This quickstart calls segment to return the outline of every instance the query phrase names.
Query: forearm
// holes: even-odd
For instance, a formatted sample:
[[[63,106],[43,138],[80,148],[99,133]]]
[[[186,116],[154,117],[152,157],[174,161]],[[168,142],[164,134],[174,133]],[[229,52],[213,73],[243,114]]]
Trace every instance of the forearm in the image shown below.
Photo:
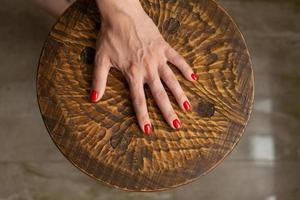
[[[145,14],[145,13],[139,1],[140,0],[96,0],[99,9],[101,13],[102,17],[104,21],[109,22],[113,21],[117,16],[121,15],[125,15],[131,17],[134,21],[137,16],[140,16]]]

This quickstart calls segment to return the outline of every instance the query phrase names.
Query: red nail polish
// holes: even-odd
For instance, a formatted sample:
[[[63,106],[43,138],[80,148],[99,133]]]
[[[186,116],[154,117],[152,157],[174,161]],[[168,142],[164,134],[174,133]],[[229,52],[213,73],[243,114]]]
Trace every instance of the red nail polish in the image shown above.
[[[94,90],[93,89],[90,95],[90,98],[91,102],[95,103],[97,99],[98,95],[98,93]]]
[[[197,80],[198,78],[198,77],[194,72],[193,74],[192,72],[191,77],[193,80]]]
[[[187,101],[186,100],[183,104],[184,108],[186,111],[190,110],[191,106],[189,102]]]
[[[145,134],[150,135],[152,130],[150,129],[152,129],[150,124],[147,124],[144,126],[144,130]]]
[[[173,122],[173,126],[177,129],[181,128],[181,122],[177,119],[176,118]]]

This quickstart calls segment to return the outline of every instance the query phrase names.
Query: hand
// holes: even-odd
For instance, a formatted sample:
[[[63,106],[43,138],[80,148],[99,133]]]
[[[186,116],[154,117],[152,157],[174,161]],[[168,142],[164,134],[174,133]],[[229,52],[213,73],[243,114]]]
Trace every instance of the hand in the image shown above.
[[[168,61],[174,64],[188,80],[193,81],[198,78],[192,69],[180,55],[164,40],[156,26],[143,9],[137,0],[124,0],[116,2],[115,0],[98,0],[98,4],[102,17],[102,26],[97,43],[97,49],[91,98],[92,103],[100,100],[104,93],[108,74],[111,67],[114,67],[121,71],[128,82],[135,112],[141,129],[147,134],[151,134],[151,124],[148,113],[144,91],[144,84],[148,84],[149,88],[165,119],[172,128],[177,129],[181,127],[181,123],[173,109],[170,102],[161,80],[167,85],[173,94],[181,108],[186,111],[191,108],[189,101],[183,91],[175,75],[167,64]]]

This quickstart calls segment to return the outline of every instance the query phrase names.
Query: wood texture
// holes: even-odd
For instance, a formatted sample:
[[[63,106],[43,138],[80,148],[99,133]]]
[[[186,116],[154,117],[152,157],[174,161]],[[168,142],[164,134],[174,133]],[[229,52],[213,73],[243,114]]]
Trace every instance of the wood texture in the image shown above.
[[[68,9],[51,30],[44,47],[40,60],[37,77],[37,87],[38,101],[43,119],[51,137],[62,153],[77,167],[88,175],[109,185],[126,190],[143,191],[163,190],[185,184],[208,172],[219,164],[232,150],[240,139],[242,135],[250,114],[253,98],[253,74],[247,48],[240,32],[230,17],[214,1],[208,0],[141,0],[143,7],[156,24],[164,37],[191,65],[200,77],[196,83],[186,81],[177,69],[171,66],[193,106],[193,111],[186,113],[181,111],[171,93],[167,90],[173,106],[183,123],[183,127],[179,130],[172,130],[164,120],[147,87],[145,88],[149,112],[153,125],[153,134],[149,136],[144,135],[138,126],[129,96],[129,91],[127,83],[121,73],[114,69],[110,71],[106,92],[102,100],[96,104],[89,103],[89,92],[91,86],[95,43],[101,24],[99,14],[93,1],[85,0],[79,0]]]

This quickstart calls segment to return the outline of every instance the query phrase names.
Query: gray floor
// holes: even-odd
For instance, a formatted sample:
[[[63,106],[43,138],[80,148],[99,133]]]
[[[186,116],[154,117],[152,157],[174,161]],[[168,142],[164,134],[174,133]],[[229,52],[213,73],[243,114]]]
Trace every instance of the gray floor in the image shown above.
[[[41,119],[36,100],[35,81],[36,68],[41,48],[53,21],[45,14],[28,1],[18,0],[2,0],[0,8],[1,25],[0,30],[0,161],[0,200],[27,199],[90,199],[137,199],[141,200],[148,199],[176,200],[187,199],[192,200],[196,199],[231,200],[239,199],[278,200],[300,200],[300,84],[300,5],[294,1],[224,0],[220,1],[238,23],[247,41],[252,57],[256,81],[256,94],[254,110],[244,137],[232,154],[218,167],[208,175],[193,183],[167,192],[153,193],[128,193],[112,189],[96,182],[80,172],[67,161],[59,152],[50,139]]]

